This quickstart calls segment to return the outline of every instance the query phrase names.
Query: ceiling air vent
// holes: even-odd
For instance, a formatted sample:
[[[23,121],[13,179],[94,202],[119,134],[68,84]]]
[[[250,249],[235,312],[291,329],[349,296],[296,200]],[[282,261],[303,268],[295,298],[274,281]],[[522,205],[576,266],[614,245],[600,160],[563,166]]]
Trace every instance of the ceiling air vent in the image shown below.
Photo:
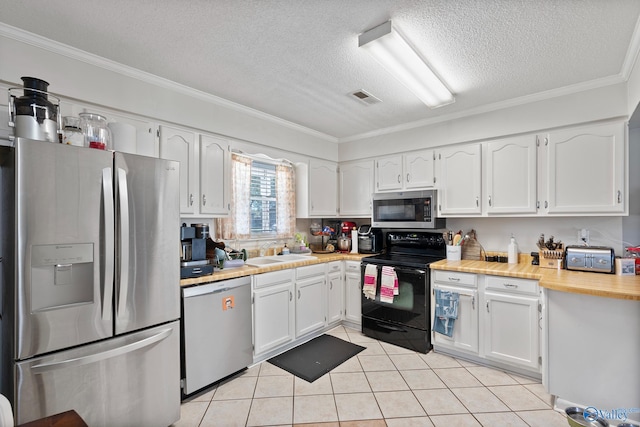
[[[361,102],[368,105],[376,104],[381,102],[382,101],[369,93],[363,90],[359,90],[350,94]]]

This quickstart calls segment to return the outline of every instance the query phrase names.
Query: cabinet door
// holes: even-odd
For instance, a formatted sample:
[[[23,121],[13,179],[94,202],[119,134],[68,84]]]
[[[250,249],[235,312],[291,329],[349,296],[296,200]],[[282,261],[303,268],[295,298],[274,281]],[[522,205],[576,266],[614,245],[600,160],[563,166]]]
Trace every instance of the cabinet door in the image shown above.
[[[440,215],[479,215],[481,211],[481,144],[468,144],[442,150],[438,155],[439,168],[438,201],[438,207]]]
[[[549,135],[547,143],[547,179],[548,213],[622,213],[626,211],[625,175],[626,126],[623,122],[554,132]]]
[[[345,261],[345,320],[361,325],[361,296],[362,295],[361,282],[360,263],[355,261]]]
[[[190,132],[166,126],[160,126],[160,145],[159,150],[160,158],[174,160],[180,162],[180,212],[183,214],[191,214],[195,213],[194,197],[196,192],[194,174],[197,168],[195,161],[195,134]]]
[[[409,153],[404,156],[404,187],[407,189],[415,189],[430,188],[434,186],[434,165],[435,163],[433,150],[425,150],[413,153]]]
[[[537,155],[536,138],[533,134],[488,142],[486,153],[486,187],[487,191],[486,198],[486,210],[488,214],[536,214],[536,207],[537,195],[536,190],[537,168]]]
[[[371,204],[373,189],[374,172],[373,171],[373,160],[341,164],[339,168],[339,177],[340,215],[351,217],[371,217]]]
[[[458,317],[455,321],[452,338],[439,333],[433,333],[433,341],[434,345],[439,345],[448,347],[453,349],[460,350],[477,355],[479,350],[479,336],[478,315],[477,304],[478,306],[477,291],[474,289],[468,289],[438,285],[434,285],[434,289],[455,292],[459,293]],[[431,318],[433,318],[435,307],[435,293],[432,293],[433,300]]]
[[[338,211],[337,206],[337,163],[322,161],[311,159],[309,165],[309,212],[311,216],[336,216]]]
[[[295,319],[296,338],[320,329],[324,327],[326,323],[326,310],[325,275],[304,279],[296,282],[296,306],[295,310],[296,314]]]
[[[337,271],[332,271],[331,264],[329,267],[330,271],[327,275],[328,287],[327,291],[328,295],[327,302],[328,300],[327,319],[328,323],[331,324],[342,320],[342,316],[344,304],[344,293],[343,278],[341,266],[342,262],[335,262],[338,268]]]
[[[539,370],[538,298],[498,293],[485,291],[483,314],[484,324],[483,346],[484,354],[487,359],[491,359],[535,370]]]
[[[226,140],[221,139],[206,135],[202,135],[200,141],[200,213],[221,216],[229,214],[230,172],[229,167],[230,163],[229,152],[229,146]]]
[[[276,285],[254,290],[254,354],[257,355],[277,348],[293,340],[294,336],[293,324],[294,318],[293,282],[289,282],[282,284]]]
[[[399,190],[403,188],[402,166],[402,156],[399,155],[381,158],[376,161],[376,168],[375,172],[376,176],[376,191],[382,191]]]

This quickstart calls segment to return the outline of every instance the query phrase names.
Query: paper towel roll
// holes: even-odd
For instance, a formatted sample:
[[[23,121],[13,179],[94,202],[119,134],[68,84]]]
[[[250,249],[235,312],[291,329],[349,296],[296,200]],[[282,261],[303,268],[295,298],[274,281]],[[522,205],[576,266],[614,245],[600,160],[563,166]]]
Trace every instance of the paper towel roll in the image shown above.
[[[134,126],[126,123],[115,122],[107,124],[111,131],[113,144],[112,145],[114,150],[117,151],[136,154],[136,149],[137,131]]]

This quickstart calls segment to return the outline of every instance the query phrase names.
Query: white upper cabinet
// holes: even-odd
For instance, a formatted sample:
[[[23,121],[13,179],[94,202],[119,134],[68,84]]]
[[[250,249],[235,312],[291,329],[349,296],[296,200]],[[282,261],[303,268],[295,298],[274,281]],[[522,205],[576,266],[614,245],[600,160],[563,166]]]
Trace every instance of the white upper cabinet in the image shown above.
[[[404,160],[404,189],[413,189],[432,188],[434,185],[434,174],[435,158],[433,150],[421,150],[423,151],[408,153],[403,156]]]
[[[339,211],[341,216],[354,217],[371,217],[371,202],[374,189],[373,183],[374,179],[374,162],[370,160],[353,162],[341,163],[339,167],[339,198],[340,196]]]
[[[231,181],[229,143],[223,139],[207,135],[201,135],[200,140],[200,213],[221,216],[228,215],[229,211],[230,179]]]
[[[402,189],[403,182],[402,181],[402,155],[396,155],[381,158],[376,160],[376,192],[381,191],[389,191]]]
[[[443,216],[458,216],[480,215],[482,211],[481,198],[481,145],[475,143],[442,148],[437,153],[438,170],[438,213]]]
[[[197,165],[195,159],[195,151],[196,137],[195,133],[184,130],[162,125],[160,128],[160,137],[159,152],[160,158],[174,160],[180,162],[180,214],[194,214],[196,209],[196,197],[197,190],[195,187],[197,180]]]
[[[486,188],[485,209],[488,214],[535,214],[537,197],[536,188],[537,147],[535,135],[526,135],[491,141],[486,144],[485,169],[486,173],[485,178]]]
[[[543,148],[547,159],[543,174],[546,181],[546,194],[542,195],[543,208],[550,214],[581,214],[614,213],[619,214],[627,212],[628,206],[626,190],[627,171],[625,165],[625,157],[627,159],[626,124],[622,122],[598,125],[594,125],[554,132],[542,137],[544,144]]]
[[[430,188],[434,186],[434,154],[433,150],[421,150],[421,151],[406,153],[406,154],[383,157],[376,160],[376,192],[395,191],[401,190]]]
[[[298,218],[321,217],[334,217],[338,215],[337,196],[338,183],[337,164],[334,162],[312,159],[307,163],[296,163],[296,215]]]

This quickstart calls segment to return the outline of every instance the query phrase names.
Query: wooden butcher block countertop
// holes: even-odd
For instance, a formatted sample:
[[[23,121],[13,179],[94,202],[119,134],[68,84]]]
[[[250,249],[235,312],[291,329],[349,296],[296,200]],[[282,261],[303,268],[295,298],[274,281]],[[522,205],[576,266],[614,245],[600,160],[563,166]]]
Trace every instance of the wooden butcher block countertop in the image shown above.
[[[529,261],[516,264],[511,264],[470,260],[452,261],[443,260],[430,264],[431,269],[513,277],[538,280],[540,286],[553,290],[581,294],[640,301],[640,276],[621,276],[613,274],[609,274],[541,268],[537,266],[532,266]]]
[[[246,265],[242,267],[236,268],[223,269],[215,272],[211,275],[207,275],[195,278],[183,279],[179,282],[181,286],[189,286],[207,283],[250,275],[259,274],[274,271],[299,267],[303,266],[336,261],[348,260],[359,261],[363,258],[371,255],[361,254],[355,254],[334,252],[336,253],[320,254],[315,253],[308,257],[308,259],[284,264],[280,264],[256,267]]]

